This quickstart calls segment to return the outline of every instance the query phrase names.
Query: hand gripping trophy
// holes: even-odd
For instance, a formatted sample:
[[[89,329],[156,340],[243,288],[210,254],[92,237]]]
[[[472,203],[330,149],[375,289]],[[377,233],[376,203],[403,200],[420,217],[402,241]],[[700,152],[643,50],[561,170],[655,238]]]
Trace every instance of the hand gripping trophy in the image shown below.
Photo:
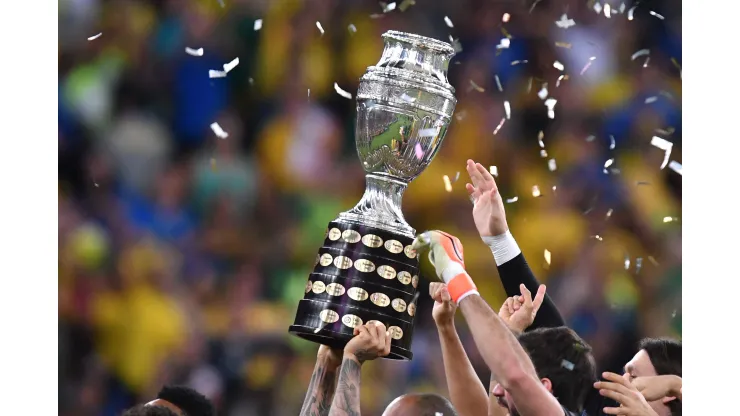
[[[385,47],[378,65],[369,67],[360,80],[357,97],[356,143],[359,157],[366,172],[366,190],[359,204],[329,223],[323,246],[319,250],[314,268],[306,284],[304,297],[299,303],[295,320],[288,330],[294,335],[335,348],[342,348],[352,336],[354,328],[370,320],[383,322],[393,337],[389,359],[412,359],[411,345],[419,279],[419,263],[416,253],[410,248],[416,232],[406,221],[401,210],[402,196],[408,184],[430,164],[445,137],[456,103],[454,89],[447,80],[447,69],[455,51],[450,44],[426,37],[389,30],[383,36]]]

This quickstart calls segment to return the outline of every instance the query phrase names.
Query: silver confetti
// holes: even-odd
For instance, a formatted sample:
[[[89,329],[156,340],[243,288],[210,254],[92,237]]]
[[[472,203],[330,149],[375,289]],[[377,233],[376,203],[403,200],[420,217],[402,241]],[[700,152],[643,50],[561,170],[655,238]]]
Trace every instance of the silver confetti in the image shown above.
[[[590,57],[589,60],[580,72],[580,75],[582,75],[588,70],[592,63],[596,58],[595,55],[594,57]]]
[[[603,238],[599,235],[593,235],[595,236],[591,236],[595,239],[601,242],[602,240],[603,242]]]
[[[643,260],[641,257],[636,259],[635,268],[635,273],[638,274],[639,274],[640,271],[642,266]]]
[[[556,82],[556,88],[559,87],[561,82],[566,76],[565,74],[561,74],[558,78]]]
[[[606,215],[606,219],[609,219],[613,213],[613,209],[610,208],[607,212]]]
[[[547,109],[548,118],[553,119],[555,118],[555,115],[554,108],[557,103],[557,100],[553,98],[548,98],[545,102],[545,107],[546,105]]]
[[[567,360],[562,360],[561,365],[562,367],[567,369],[567,370],[571,371],[574,369],[575,365],[571,362]]]
[[[217,137],[221,139],[225,139],[228,137],[228,133],[223,130],[220,125],[216,122],[215,122],[210,125],[211,129]]]
[[[664,223],[675,222],[676,222],[680,219],[677,217],[673,217],[667,216],[669,217],[664,217],[663,220]]]
[[[654,135],[651,141],[651,145],[652,145],[660,149],[665,151],[664,159],[660,169],[664,169],[666,166],[672,150],[673,143],[670,142],[662,138],[655,136]]]
[[[510,119],[511,112],[510,105],[509,101],[504,101],[504,106],[506,117],[506,119]]]
[[[509,22],[510,18],[510,14],[508,13],[504,13],[502,17],[502,22],[506,23]]]
[[[609,149],[612,150],[615,148],[616,142],[615,144],[615,139],[613,135],[609,135],[610,140],[610,144]]]
[[[227,75],[225,71],[213,70],[209,70],[209,78],[222,78],[227,76],[225,75]]]
[[[469,81],[472,88],[479,92],[485,92],[485,89],[476,84],[473,80],[471,80]]]
[[[590,142],[594,141],[596,137],[594,135],[590,135],[586,138],[586,142]]]
[[[255,20],[253,28],[254,31],[259,31],[262,27],[262,19],[258,19],[256,20]]]
[[[413,0],[403,0],[399,6],[399,10],[402,12],[403,12],[408,8],[413,5],[415,5],[415,1]]]
[[[542,100],[545,100],[547,97],[548,96],[547,83],[545,83],[538,93],[538,97]]]
[[[595,12],[598,14],[600,14],[603,8],[601,4],[598,2],[596,2],[593,7]]]
[[[552,66],[561,71],[564,71],[564,65],[558,61],[555,61]]]
[[[497,87],[500,92],[504,92],[503,91],[502,85],[498,76],[499,75],[495,75],[495,80]]]
[[[682,164],[678,162],[674,161],[670,161],[670,162],[668,166],[670,169],[682,176]]]
[[[316,26],[320,32],[323,37],[324,34],[324,30],[320,22],[318,21],[316,21]]]
[[[611,18],[611,6],[607,3],[605,3],[604,8],[604,14],[607,18]]]
[[[386,13],[395,10],[396,6],[396,2],[392,2],[388,4],[383,8],[383,13]]]
[[[501,39],[499,44],[495,47],[498,49],[507,49],[510,47],[510,43],[511,43],[510,39],[505,37]]]
[[[238,57],[228,63],[223,65],[224,71],[225,72],[227,73],[234,69],[239,63],[239,59]]]
[[[644,102],[645,104],[649,104],[654,102],[657,101],[658,97],[656,96],[652,96],[647,98],[646,98]]]
[[[348,28],[349,32],[353,34],[357,32],[357,29],[355,25],[353,24],[349,24]]]
[[[545,249],[544,252],[544,257],[547,264],[550,265],[551,263],[551,253],[549,250]]]
[[[511,64],[513,66],[524,63],[528,63],[528,60],[514,60],[516,61],[512,61]]]
[[[649,13],[654,16],[662,20],[666,19],[661,15],[653,11],[650,11]]]
[[[88,41],[91,41],[96,39],[102,36],[102,32],[99,33],[93,36],[87,38]]]
[[[493,177],[498,177],[498,171],[497,166],[493,166],[493,165],[489,167],[489,171]]]
[[[651,54],[649,49],[642,49],[632,54],[631,59],[631,60],[635,61],[638,57]]]
[[[493,135],[496,135],[502,127],[504,124],[506,120],[506,118],[502,118],[500,122],[497,126],[493,132]]]
[[[546,150],[545,149],[541,149],[540,154],[541,157],[544,158],[548,157],[548,154]]]
[[[607,168],[613,164],[614,160],[614,158],[610,158],[612,159],[609,159],[605,162],[604,167],[605,168]]]
[[[544,138],[544,132],[542,131],[541,130],[538,134],[538,143],[540,147],[544,149],[545,145],[543,140]]]
[[[541,192],[538,186],[536,185],[535,184],[532,188],[532,196],[535,197],[539,197],[541,196]]]
[[[447,26],[451,28],[454,28],[454,26],[452,22],[448,16],[444,16],[444,20]]]
[[[506,201],[506,203],[513,203],[518,201],[518,197],[516,196],[512,198],[508,198]]]
[[[628,14],[628,20],[633,20],[634,16],[633,17],[634,10],[635,10],[637,6],[633,6],[633,7],[629,9]]]
[[[352,99],[352,94],[340,88],[338,84],[335,81],[334,86],[334,88],[337,93],[341,96],[348,99]]]
[[[185,51],[188,55],[200,57],[201,55],[202,57],[204,53],[204,49],[202,48],[195,49],[193,48],[187,47],[186,46]]]
[[[629,269],[631,262],[629,257],[626,253],[624,263],[624,268],[625,270],[629,270]]]
[[[557,167],[555,159],[550,159],[548,162],[548,168],[550,171],[554,171],[558,168]]]
[[[459,111],[455,116],[458,121],[461,121],[466,117],[467,113],[465,110],[461,110],[463,111]]]
[[[572,19],[568,18],[567,14],[563,14],[559,20],[554,22],[556,23],[557,27],[564,29],[568,29],[570,27],[575,26],[575,21]]]

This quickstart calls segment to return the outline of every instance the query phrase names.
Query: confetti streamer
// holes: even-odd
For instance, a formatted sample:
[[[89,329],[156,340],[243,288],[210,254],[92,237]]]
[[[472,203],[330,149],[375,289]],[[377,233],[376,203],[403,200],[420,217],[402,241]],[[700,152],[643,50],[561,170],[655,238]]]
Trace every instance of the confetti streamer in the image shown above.
[[[451,28],[454,28],[454,26],[452,22],[448,16],[444,16],[444,20],[447,26]]]
[[[498,171],[497,166],[493,166],[493,165],[489,167],[489,171],[493,177],[498,177]]]
[[[544,257],[547,264],[550,265],[551,263],[551,254],[549,250],[545,249],[544,252]]]
[[[682,176],[682,164],[678,162],[674,161],[670,161],[670,162],[668,166],[670,169]]]
[[[495,80],[497,87],[500,92],[504,92],[503,91],[502,85],[498,76],[499,75],[495,75]]]
[[[506,202],[507,203],[513,203],[518,201],[518,197],[516,195],[515,197],[507,199]]]
[[[210,125],[211,129],[217,137],[221,139],[225,139],[228,137],[228,133],[223,130],[220,125],[216,122],[215,122]]]
[[[613,212],[613,209],[610,208],[607,212],[606,217],[606,219],[609,219],[611,216]]]
[[[504,101],[504,106],[506,117],[506,119],[510,119],[511,112],[510,105],[509,101]]]
[[[310,92],[312,91],[309,89],[311,88],[307,89],[307,98],[310,99]]]
[[[541,192],[538,186],[536,185],[535,184],[532,188],[532,196],[536,198],[541,196]]]
[[[102,32],[99,33],[93,36],[87,38],[88,41],[91,41],[96,39],[102,36]]]
[[[335,81],[334,86],[334,88],[337,93],[341,96],[348,99],[352,99],[352,94],[340,88],[338,84]]]
[[[353,24],[349,24],[348,29],[349,32],[353,34],[357,32],[357,29],[355,25]]]
[[[592,63],[596,58],[597,57],[590,57],[589,60],[584,67],[580,72],[580,75],[582,75],[588,70]]]
[[[502,119],[493,132],[493,135],[496,135],[502,127],[504,124],[506,120],[506,118],[502,118]]]
[[[234,69],[239,63],[239,59],[238,57],[228,63],[223,65],[224,71],[225,72],[227,73]]]
[[[209,70],[209,78],[221,78],[226,77],[227,73],[225,71],[213,70]]]
[[[555,61],[552,66],[561,71],[564,71],[564,65],[558,61]]]
[[[469,81],[472,88],[479,92],[485,92],[485,89],[476,84],[473,80],[471,80]]]
[[[318,21],[316,21],[316,26],[320,32],[322,37],[324,34],[324,30],[320,22]]]
[[[555,21],[555,23],[559,28],[566,29],[576,25],[575,21],[572,19],[568,18],[567,14],[563,14],[559,20]]]
[[[548,162],[548,168],[551,172],[556,170],[557,168],[556,162],[555,159],[550,159]]]
[[[417,159],[421,160],[423,158],[424,154],[424,153],[421,147],[421,144],[417,142],[415,146],[415,152]]]
[[[449,177],[446,175],[444,175],[443,178],[444,185],[447,192],[451,192],[452,190],[452,186]]]
[[[201,55],[202,57],[204,53],[204,49],[202,48],[195,49],[193,48],[187,47],[186,46],[185,51],[188,55],[200,57]]]
[[[654,135],[651,141],[651,145],[652,145],[660,149],[665,151],[664,159],[660,169],[664,169],[668,163],[669,158],[672,150],[673,143],[670,142],[662,138],[655,136]]]
[[[258,19],[256,20],[255,20],[253,28],[254,31],[259,31],[262,27],[262,19]]]
[[[662,20],[666,19],[661,15],[653,11],[650,11],[649,13],[654,16]]]
[[[460,171],[456,172],[456,175],[453,181],[451,182],[454,183],[458,181],[460,176],[460,172],[458,172]]]

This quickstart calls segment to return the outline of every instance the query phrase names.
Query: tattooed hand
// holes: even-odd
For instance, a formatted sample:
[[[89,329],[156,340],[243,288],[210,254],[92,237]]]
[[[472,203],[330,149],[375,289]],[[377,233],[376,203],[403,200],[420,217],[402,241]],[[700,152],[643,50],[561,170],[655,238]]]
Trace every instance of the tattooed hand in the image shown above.
[[[316,365],[314,369],[303,405],[301,411],[300,416],[324,416],[328,415],[335,392],[337,376],[337,371],[342,362],[341,350],[332,349],[325,345],[321,345],[318,352]]]
[[[379,357],[383,357],[389,355],[392,338],[386,330],[385,325],[378,321],[369,321],[364,325],[358,326],[354,331],[354,338],[347,343],[344,350],[344,358],[354,358],[357,362],[361,364],[368,360],[372,360]]]

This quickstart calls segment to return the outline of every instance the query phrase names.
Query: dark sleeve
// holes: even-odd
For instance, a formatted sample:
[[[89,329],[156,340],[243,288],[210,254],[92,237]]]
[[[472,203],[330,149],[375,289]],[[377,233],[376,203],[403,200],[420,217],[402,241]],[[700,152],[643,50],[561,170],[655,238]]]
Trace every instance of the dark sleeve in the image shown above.
[[[522,252],[516,256],[516,257],[497,267],[502,284],[508,297],[520,295],[519,285],[523,283],[529,291],[535,294],[540,284],[537,280],[527,263]],[[550,297],[547,293],[543,302],[537,314],[533,323],[528,329],[532,329],[546,327],[552,327],[565,326],[565,322]]]

